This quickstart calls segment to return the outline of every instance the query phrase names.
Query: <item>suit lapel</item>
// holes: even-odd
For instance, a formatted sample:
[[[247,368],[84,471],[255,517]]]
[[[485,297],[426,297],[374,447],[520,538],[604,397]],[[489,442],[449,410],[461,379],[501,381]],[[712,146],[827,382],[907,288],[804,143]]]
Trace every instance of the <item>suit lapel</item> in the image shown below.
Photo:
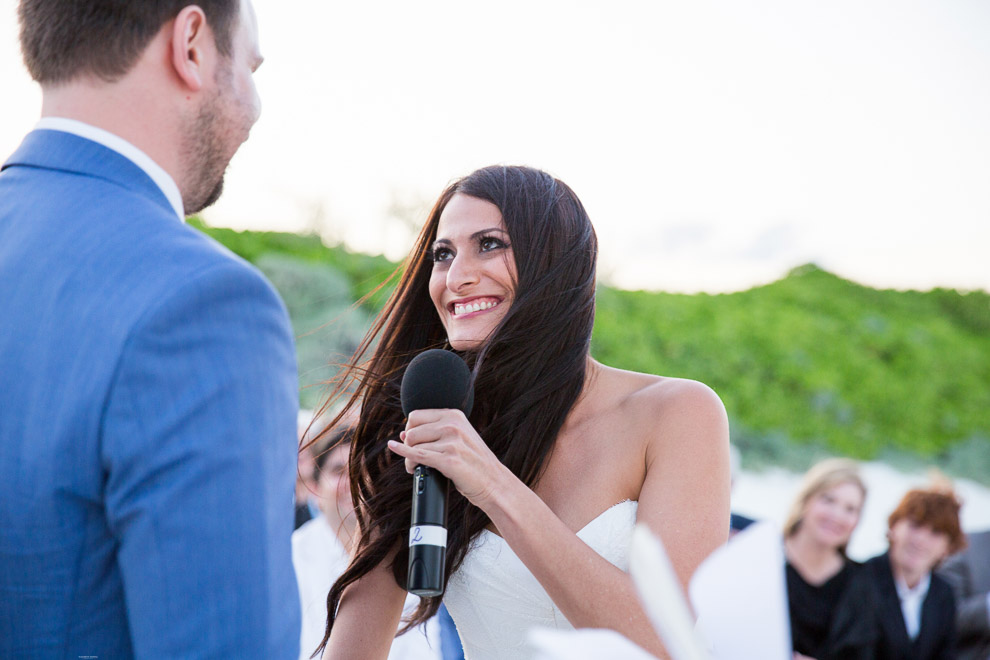
[[[125,156],[96,142],[62,131],[42,129],[33,131],[27,135],[20,146],[0,169],[21,166],[61,171],[103,179],[117,184],[158,204],[174,215],[174,210],[163,192],[145,171]]]

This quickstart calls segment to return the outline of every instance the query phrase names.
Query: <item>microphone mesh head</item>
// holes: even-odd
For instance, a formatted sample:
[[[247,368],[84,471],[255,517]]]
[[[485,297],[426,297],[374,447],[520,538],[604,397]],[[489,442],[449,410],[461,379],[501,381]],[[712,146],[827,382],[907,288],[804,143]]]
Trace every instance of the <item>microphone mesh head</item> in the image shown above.
[[[473,406],[473,389],[471,385],[471,373],[466,364],[459,356],[452,352],[439,349],[431,349],[418,354],[409,364],[403,376],[400,391],[402,410],[407,417],[412,410],[429,409],[459,409],[468,417]]]

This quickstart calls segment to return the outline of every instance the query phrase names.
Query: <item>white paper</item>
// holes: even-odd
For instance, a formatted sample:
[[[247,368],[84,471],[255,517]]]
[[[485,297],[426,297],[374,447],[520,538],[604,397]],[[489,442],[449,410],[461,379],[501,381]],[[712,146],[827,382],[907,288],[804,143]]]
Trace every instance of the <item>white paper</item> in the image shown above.
[[[715,660],[790,660],[792,655],[786,592],[782,531],[775,524],[765,522],[755,524],[734,536],[728,544],[717,550],[701,564],[691,581],[689,591],[694,609],[699,618],[698,625]]]
[[[427,545],[443,547],[445,548],[447,544],[447,531],[444,527],[433,525],[423,525],[411,527],[409,533],[409,547],[420,545]]]

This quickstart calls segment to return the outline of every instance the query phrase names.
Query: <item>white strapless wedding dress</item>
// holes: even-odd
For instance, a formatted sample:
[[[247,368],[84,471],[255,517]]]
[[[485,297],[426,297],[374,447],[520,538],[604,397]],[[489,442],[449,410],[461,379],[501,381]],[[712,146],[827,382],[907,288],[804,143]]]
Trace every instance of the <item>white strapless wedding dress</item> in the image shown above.
[[[443,600],[455,622],[464,647],[466,660],[526,659],[531,656],[526,637],[532,627],[572,629],[570,624],[554,604],[540,584],[500,536],[485,530],[473,542],[461,566],[450,578]],[[628,571],[628,553],[637,510],[637,502],[626,500],[607,509],[578,532],[577,536],[607,560],[624,571]]]

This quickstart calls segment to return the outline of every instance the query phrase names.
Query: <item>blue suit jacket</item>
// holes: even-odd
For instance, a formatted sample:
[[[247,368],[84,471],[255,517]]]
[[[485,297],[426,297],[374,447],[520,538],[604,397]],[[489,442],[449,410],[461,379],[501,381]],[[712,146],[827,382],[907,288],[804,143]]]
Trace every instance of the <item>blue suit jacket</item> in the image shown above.
[[[30,133],[0,174],[0,658],[21,658],[297,658],[300,607],[291,559],[297,384],[293,342],[285,310],[276,293],[256,270],[179,220],[154,182],[126,157],[93,142],[64,132],[41,130]]]

